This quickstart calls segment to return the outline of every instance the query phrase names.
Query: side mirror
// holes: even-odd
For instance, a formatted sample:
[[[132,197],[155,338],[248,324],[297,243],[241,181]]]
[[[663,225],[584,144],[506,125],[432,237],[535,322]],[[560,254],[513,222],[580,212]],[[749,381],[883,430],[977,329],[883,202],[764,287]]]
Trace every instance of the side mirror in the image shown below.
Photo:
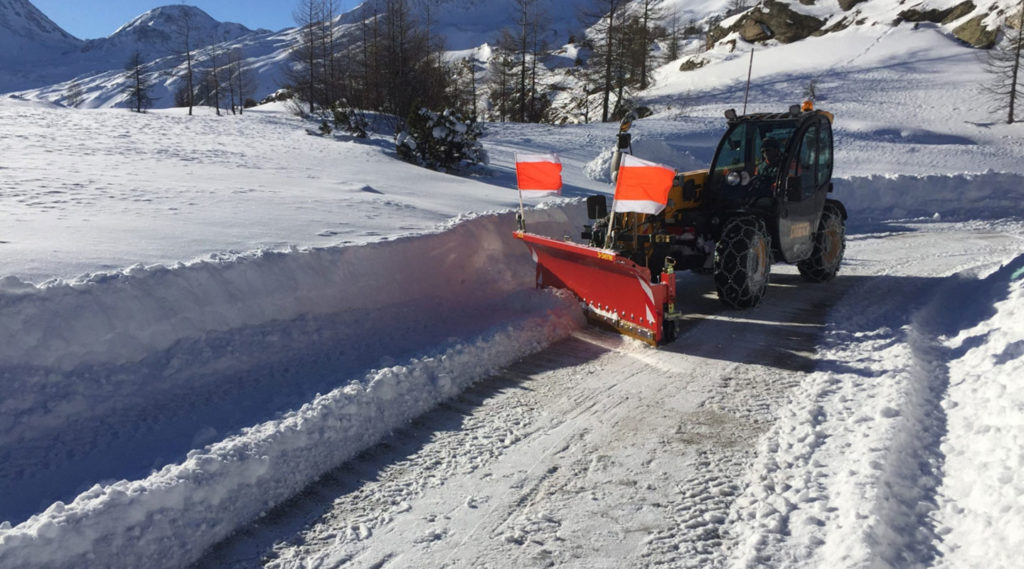
[[[608,216],[607,203],[606,196],[602,195],[592,195],[587,197],[586,201],[588,216],[589,219],[593,220],[602,219]]]
[[[698,201],[699,193],[698,189],[695,183],[692,179],[687,179],[682,185],[682,197],[684,202],[693,202]]]
[[[803,194],[801,180],[799,176],[792,176],[787,178],[786,187],[786,199],[791,202],[803,200]]]

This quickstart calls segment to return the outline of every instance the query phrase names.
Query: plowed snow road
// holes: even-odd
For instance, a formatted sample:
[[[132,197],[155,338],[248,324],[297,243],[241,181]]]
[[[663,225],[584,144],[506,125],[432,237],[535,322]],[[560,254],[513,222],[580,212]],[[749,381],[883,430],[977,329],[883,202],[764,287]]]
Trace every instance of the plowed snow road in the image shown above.
[[[841,277],[823,286],[803,283],[793,267],[774,266],[771,289],[762,307],[744,312],[724,310],[714,298],[710,278],[681,275],[679,292],[691,314],[674,343],[657,351],[607,332],[588,329],[512,366],[413,423],[210,553],[198,567],[346,568],[721,567],[745,563],[750,548],[760,551],[764,565],[782,567],[788,551],[812,560],[821,543],[789,544],[793,529],[746,523],[750,500],[739,500],[762,475],[773,426],[804,391],[796,388],[821,371],[883,378],[893,370],[858,367],[873,348],[850,339],[873,331],[908,326],[914,309],[924,305],[948,276],[967,270],[996,267],[1024,252],[1021,224],[919,223],[851,233]],[[820,357],[825,348],[857,355],[848,361]],[[927,566],[931,560],[911,543],[909,555]],[[823,509],[841,514],[843,505],[825,499]],[[819,413],[815,420],[823,433],[832,419]]]

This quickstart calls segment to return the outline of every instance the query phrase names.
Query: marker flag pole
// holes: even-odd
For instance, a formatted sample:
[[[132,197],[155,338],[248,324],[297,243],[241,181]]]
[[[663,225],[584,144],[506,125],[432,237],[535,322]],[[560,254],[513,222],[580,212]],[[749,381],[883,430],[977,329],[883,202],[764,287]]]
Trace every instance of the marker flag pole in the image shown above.
[[[618,213],[632,212],[648,214],[657,214],[664,210],[668,202],[668,198],[675,176],[675,170],[666,166],[637,158],[632,155],[624,154],[617,179],[613,207]]]
[[[610,248],[615,214],[631,212],[647,214],[658,214],[667,207],[669,193],[675,178],[675,170],[666,166],[637,158],[629,154],[623,154],[616,181],[616,186],[604,248]]]
[[[615,211],[617,200],[613,199],[611,208],[608,219],[608,228],[606,232],[606,237],[604,247],[606,249],[610,248],[613,231],[614,220],[616,211]]]
[[[525,230],[524,211],[524,192],[534,197],[541,197],[560,194],[562,186],[562,166],[557,153],[535,154],[523,154],[515,153],[515,160],[517,184],[520,199],[519,230]]]
[[[518,229],[521,231],[525,231],[525,213],[524,204],[523,191],[518,182],[518,154],[515,155],[517,171],[517,191],[519,196],[520,210],[517,216]]]

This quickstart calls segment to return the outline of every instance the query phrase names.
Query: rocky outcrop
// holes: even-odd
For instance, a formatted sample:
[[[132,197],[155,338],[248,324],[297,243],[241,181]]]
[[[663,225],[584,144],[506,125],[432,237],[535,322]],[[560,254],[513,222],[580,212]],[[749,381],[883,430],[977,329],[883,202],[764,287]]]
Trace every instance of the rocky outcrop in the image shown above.
[[[683,61],[680,66],[678,70],[684,72],[693,70],[698,69],[704,66],[708,63],[708,60],[698,57],[692,57]]]
[[[855,6],[868,0],[838,0],[839,5],[842,10],[847,11],[851,9]]]
[[[983,23],[987,15],[979,15],[956,27],[952,32],[955,37],[964,42],[975,47],[987,49],[995,45],[998,35],[998,29],[992,30],[988,29]]]
[[[760,42],[774,39],[784,44],[794,42],[809,37],[822,28],[824,21],[795,11],[788,5],[774,0],[765,0],[760,8],[753,8],[741,16],[728,28],[717,26],[708,32],[708,47],[712,46],[730,33],[736,32],[747,42]]]
[[[742,21],[738,30],[741,38],[750,43],[767,41],[773,37],[773,30],[764,23],[752,18]]]
[[[945,9],[930,9],[922,10],[915,8],[902,11],[898,14],[899,21],[922,22],[930,22],[938,24],[946,24],[951,23],[975,11],[976,7],[974,3],[970,0],[965,1],[953,7]]]
[[[835,13],[831,19],[823,20],[798,12],[800,5],[813,5],[819,0],[764,0],[760,5],[725,20],[730,25],[712,24],[707,35],[707,49],[712,48],[732,33],[747,43],[757,43],[772,40],[785,44],[801,40],[811,36],[819,36],[839,31],[851,26],[877,23],[862,15],[858,6],[868,0],[838,0],[839,7],[848,14]],[[899,11],[895,18],[885,23],[896,25],[905,22],[932,23],[942,27],[944,33],[951,34],[964,43],[977,48],[991,48],[998,39],[999,27],[990,29],[984,22],[993,20],[991,11],[999,7],[980,8],[973,0],[963,0],[953,6],[936,8],[929,6],[939,3],[926,0],[906,0],[907,8]],[[1017,25],[1017,15],[1007,16],[1000,8],[997,15],[1013,28]],[[701,66],[694,60],[683,64],[689,71]]]

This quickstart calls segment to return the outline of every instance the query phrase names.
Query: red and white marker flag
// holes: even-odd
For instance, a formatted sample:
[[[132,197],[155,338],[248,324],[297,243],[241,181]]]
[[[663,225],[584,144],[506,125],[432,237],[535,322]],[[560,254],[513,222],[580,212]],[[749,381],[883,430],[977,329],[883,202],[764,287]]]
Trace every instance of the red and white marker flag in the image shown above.
[[[561,194],[562,180],[561,176],[562,168],[558,155],[553,153],[541,154],[515,154],[517,185],[520,191],[536,197]]]
[[[613,209],[615,213],[634,212],[648,214],[659,214],[666,206],[675,175],[675,171],[668,167],[640,159],[628,154],[623,154],[617,178]]]

